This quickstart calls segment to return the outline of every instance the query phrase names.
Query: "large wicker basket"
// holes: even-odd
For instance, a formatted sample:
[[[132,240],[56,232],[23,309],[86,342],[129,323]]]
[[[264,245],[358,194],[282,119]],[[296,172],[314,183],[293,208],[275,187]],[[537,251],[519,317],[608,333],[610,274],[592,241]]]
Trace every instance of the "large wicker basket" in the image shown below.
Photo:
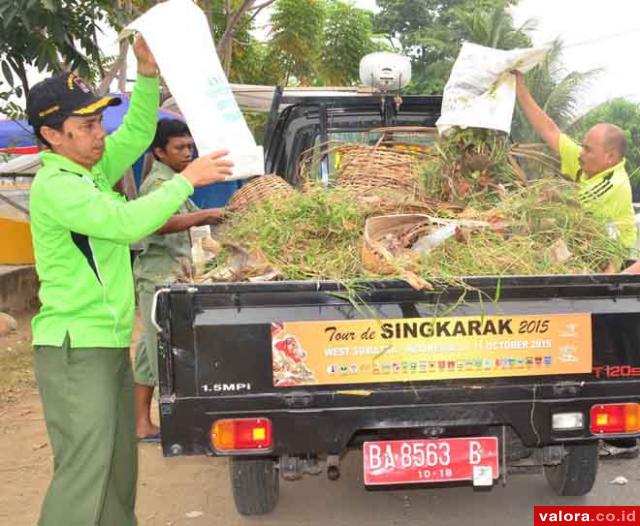
[[[283,179],[276,175],[265,175],[253,179],[235,192],[229,201],[226,208],[232,212],[236,212],[266,200],[278,197],[286,197],[292,194],[296,190]]]
[[[422,194],[420,175],[420,167],[427,158],[425,152],[410,148],[403,149],[397,146],[393,147],[360,145],[346,145],[337,149],[337,153],[340,157],[340,164],[336,183],[339,186],[352,188],[365,194],[376,193],[381,189],[390,192],[395,192],[409,197],[416,198]]]

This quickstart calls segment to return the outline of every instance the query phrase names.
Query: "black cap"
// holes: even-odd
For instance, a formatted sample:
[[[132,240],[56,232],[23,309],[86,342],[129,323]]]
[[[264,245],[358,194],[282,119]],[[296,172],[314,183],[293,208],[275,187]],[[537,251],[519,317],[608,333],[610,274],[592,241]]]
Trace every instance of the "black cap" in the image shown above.
[[[100,113],[110,106],[116,106],[122,103],[121,98],[110,96],[100,97],[96,96],[87,82],[71,73],[66,73],[49,78],[40,82],[31,88],[28,95],[26,109],[29,124],[37,131],[49,122],[59,121],[67,117],[76,116],[92,116]]]

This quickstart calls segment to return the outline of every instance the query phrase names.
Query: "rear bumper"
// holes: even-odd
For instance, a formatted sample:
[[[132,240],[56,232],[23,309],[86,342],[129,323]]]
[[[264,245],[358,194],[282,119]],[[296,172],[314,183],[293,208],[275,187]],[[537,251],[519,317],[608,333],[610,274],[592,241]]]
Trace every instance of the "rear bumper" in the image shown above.
[[[376,407],[363,407],[317,408],[239,411],[230,411],[217,402],[214,408],[207,403],[208,399],[168,400],[161,401],[161,420],[163,452],[165,456],[190,455],[214,455],[210,442],[210,429],[215,420],[231,418],[262,417],[271,419],[273,424],[274,446],[266,455],[339,454],[352,445],[359,445],[363,437],[407,438],[411,437],[470,436],[486,433],[488,429],[503,426],[509,427],[518,435],[524,446],[530,448],[598,440],[589,430],[589,413],[592,405],[604,402],[600,399],[594,399],[489,403],[465,403],[440,405],[424,404]],[[552,415],[558,412],[577,412],[584,412],[585,429],[569,431],[553,431],[551,427]],[[640,402],[640,396],[623,400],[630,402]]]

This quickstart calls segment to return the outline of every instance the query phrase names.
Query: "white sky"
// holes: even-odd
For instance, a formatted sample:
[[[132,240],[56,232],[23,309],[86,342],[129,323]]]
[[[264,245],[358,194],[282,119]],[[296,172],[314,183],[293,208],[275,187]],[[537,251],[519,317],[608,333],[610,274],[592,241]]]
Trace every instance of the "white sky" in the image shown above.
[[[538,28],[533,34],[534,44],[539,45],[549,42],[559,36],[565,41],[564,63],[568,70],[582,71],[603,68],[603,72],[582,96],[585,109],[613,97],[624,96],[640,101],[640,68],[637,63],[640,50],[640,0],[522,0],[513,12],[517,25],[530,18],[538,20]],[[375,9],[375,0],[355,0],[355,5],[368,9]]]

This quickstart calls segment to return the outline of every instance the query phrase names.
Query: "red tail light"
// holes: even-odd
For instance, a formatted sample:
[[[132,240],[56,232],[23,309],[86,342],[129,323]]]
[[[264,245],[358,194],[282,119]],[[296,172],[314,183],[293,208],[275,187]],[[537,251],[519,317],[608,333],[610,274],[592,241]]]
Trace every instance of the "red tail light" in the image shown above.
[[[272,424],[270,420],[265,418],[254,418],[250,419],[232,419],[216,421],[213,425],[211,431],[211,443],[216,451],[225,453],[239,451],[243,452],[260,451],[267,451],[271,449],[273,440],[272,431]]]
[[[634,433],[640,432],[640,404],[632,403],[625,403],[621,404],[610,404],[593,406],[591,410],[591,432],[598,435]]]

